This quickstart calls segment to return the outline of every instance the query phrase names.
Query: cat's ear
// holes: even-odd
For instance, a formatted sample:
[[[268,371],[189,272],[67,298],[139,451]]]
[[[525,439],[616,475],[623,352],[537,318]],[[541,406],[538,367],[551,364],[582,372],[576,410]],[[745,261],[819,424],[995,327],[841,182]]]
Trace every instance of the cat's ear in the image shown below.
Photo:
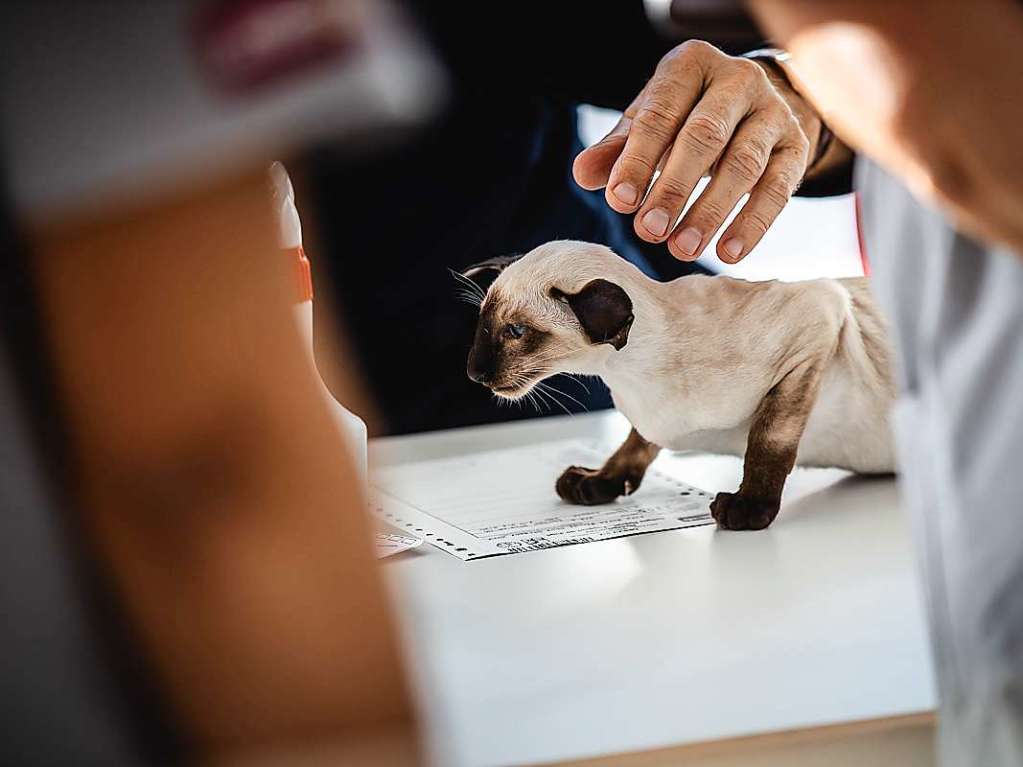
[[[634,321],[633,306],[630,298],[623,288],[616,284],[603,279],[595,279],[586,284],[581,290],[573,294],[566,293],[555,288],[551,288],[551,296],[568,304],[577,318],[584,333],[592,344],[611,344],[616,350],[620,350],[627,344],[629,332]]]
[[[523,254],[513,254],[515,255],[498,256],[463,268],[460,272],[463,276],[472,279],[492,271],[494,277],[510,265],[521,258]]]

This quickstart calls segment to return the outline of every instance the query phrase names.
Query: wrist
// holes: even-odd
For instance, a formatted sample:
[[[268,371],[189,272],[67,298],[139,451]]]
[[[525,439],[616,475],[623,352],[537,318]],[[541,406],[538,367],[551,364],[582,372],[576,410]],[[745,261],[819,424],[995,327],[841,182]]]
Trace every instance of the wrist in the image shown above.
[[[790,56],[786,51],[772,48],[762,48],[741,55],[762,67],[770,81],[789,107],[800,124],[810,144],[805,174],[809,175],[820,163],[831,147],[834,141],[834,135],[808,100],[804,98],[794,84],[787,67]]]

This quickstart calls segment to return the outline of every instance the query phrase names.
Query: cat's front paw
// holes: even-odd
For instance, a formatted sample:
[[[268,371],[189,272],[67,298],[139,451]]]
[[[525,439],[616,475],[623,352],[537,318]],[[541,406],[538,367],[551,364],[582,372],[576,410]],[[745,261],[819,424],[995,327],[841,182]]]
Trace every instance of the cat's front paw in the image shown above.
[[[732,530],[759,530],[767,528],[776,517],[779,510],[779,502],[756,499],[733,493],[722,492],[717,494],[711,505],[711,513],[720,528]]]
[[[615,478],[604,475],[598,470],[575,466],[569,466],[556,481],[556,493],[566,502],[578,505],[595,505],[609,503],[621,495],[626,494],[625,481],[621,478]]]

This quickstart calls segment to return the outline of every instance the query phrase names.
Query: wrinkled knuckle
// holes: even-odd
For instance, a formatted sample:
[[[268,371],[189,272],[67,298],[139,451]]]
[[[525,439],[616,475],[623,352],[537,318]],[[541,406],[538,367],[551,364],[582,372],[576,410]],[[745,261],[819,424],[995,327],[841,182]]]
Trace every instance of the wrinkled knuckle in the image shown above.
[[[692,116],[683,129],[683,136],[689,148],[702,152],[716,152],[725,145],[730,137],[728,126],[722,118],[708,113],[699,113]]]
[[[781,177],[781,181],[789,185],[790,189],[794,190],[805,173],[807,168],[809,155],[809,143],[791,142],[784,147],[776,150],[774,154],[776,169],[776,175]]]
[[[743,144],[727,154],[724,164],[726,171],[751,186],[760,178],[766,166],[767,154],[758,147],[752,144]]]
[[[754,234],[757,240],[767,232],[773,220],[761,210],[752,210],[744,214],[743,219],[743,227]]]
[[[769,103],[759,109],[765,121],[781,133],[786,135],[802,131],[800,124],[794,113],[782,100],[780,96],[774,96]]]
[[[642,108],[633,120],[632,130],[637,131],[651,138],[664,142],[673,138],[677,128],[677,119],[668,105],[655,101],[651,101]]]
[[[754,84],[759,85],[766,82],[766,75],[762,67],[752,60],[740,57],[732,57],[730,65],[734,76],[739,80],[748,84]]]
[[[781,133],[785,138],[787,143],[797,146],[803,144],[809,145],[809,140],[803,126],[792,112],[786,108],[784,111],[779,110],[777,117],[774,117],[781,129]]]
[[[774,175],[778,176],[780,182],[786,184],[791,191],[802,179],[803,169],[799,163],[791,160],[798,160],[800,152],[796,150],[784,154],[782,158],[790,158],[790,161],[780,163]]]
[[[786,174],[779,173],[766,180],[763,185],[762,190],[763,195],[775,208],[779,209],[785,206],[789,200],[796,185],[792,181]]]
[[[662,174],[658,179],[651,194],[652,203],[654,207],[661,207],[669,209],[679,209],[692,191],[690,186],[674,176]]]
[[[621,157],[619,161],[618,176],[621,179],[625,179],[636,182],[637,186],[644,186],[652,175],[655,168],[655,163],[646,157],[634,154],[628,154]]]
[[[687,82],[698,81],[702,76],[703,64],[692,57],[684,58],[676,56],[675,58],[662,60],[648,84],[647,91],[655,100],[670,103],[674,102],[679,92],[685,90]],[[669,110],[674,115],[674,110]]]
[[[715,55],[719,52],[717,48],[705,41],[697,39],[691,39],[672,49],[680,55],[684,55],[694,57],[703,57]]]
[[[728,212],[722,204],[715,200],[701,200],[695,204],[689,221],[701,232],[711,232],[715,230],[725,218]]]
[[[765,130],[754,133],[747,138],[745,142],[747,144],[756,151],[767,161],[775,150],[774,140],[769,130]]]
[[[657,71],[661,72],[675,68],[687,55],[691,55],[691,53],[687,53],[687,44],[683,43],[665,53],[660,59],[656,68]]]

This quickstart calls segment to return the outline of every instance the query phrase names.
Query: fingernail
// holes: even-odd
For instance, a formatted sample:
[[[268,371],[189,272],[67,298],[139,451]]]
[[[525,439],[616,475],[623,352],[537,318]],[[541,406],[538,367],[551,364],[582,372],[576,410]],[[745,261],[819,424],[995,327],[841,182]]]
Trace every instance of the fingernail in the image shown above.
[[[728,257],[733,261],[739,258],[743,251],[743,243],[738,238],[730,238],[723,243],[723,248]]]
[[[689,256],[694,255],[699,247],[702,240],[702,235],[698,230],[692,227],[687,227],[681,231],[675,240],[676,246],[685,254]]]
[[[649,211],[642,217],[642,224],[646,230],[655,236],[662,237],[666,234],[669,223],[669,215],[665,210],[658,208]]]
[[[638,200],[638,191],[634,186],[626,182],[622,182],[615,186],[612,191],[615,197],[624,204],[629,205],[634,205]]]

